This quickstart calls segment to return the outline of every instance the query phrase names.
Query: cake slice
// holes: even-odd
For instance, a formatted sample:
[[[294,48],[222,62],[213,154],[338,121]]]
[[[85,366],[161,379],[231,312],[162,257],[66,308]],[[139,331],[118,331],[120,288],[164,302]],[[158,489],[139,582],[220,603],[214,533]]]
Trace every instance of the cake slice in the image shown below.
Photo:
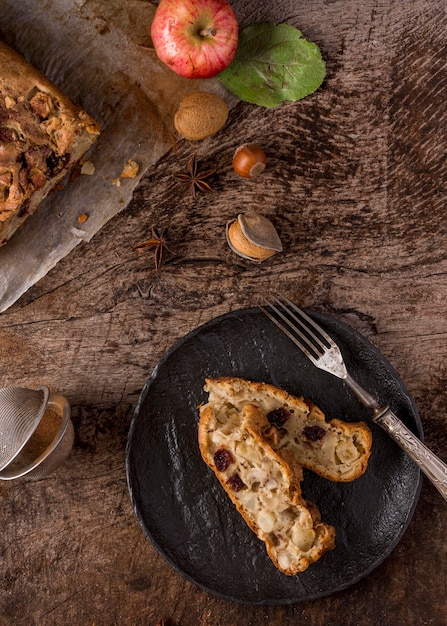
[[[4,42],[0,41],[0,245],[5,244],[12,235],[37,208],[41,202],[63,177],[82,157],[99,136],[99,126],[87,113],[73,103],[47,78]]]
[[[371,431],[364,422],[346,422],[339,419],[326,420],[322,411],[312,403],[291,395],[279,388],[269,384],[232,377],[223,377],[215,379],[206,379],[205,389],[209,394],[207,406],[211,406],[218,413],[222,414],[231,408],[241,412],[247,404],[253,404],[262,409],[267,415],[267,424],[262,433],[263,438],[278,452],[287,450],[293,453],[299,464],[332,481],[345,482],[354,480],[365,472],[371,451],[372,439]]]
[[[247,402],[240,411],[232,404],[225,402],[206,405],[200,408],[199,435],[199,446],[203,459],[215,473],[222,486],[250,528],[265,544],[269,557],[277,568],[286,575],[294,575],[301,572],[335,546],[335,529],[321,521],[317,505],[303,499],[300,486],[303,471],[290,451],[274,451],[263,437],[263,433],[269,426],[265,411]]]

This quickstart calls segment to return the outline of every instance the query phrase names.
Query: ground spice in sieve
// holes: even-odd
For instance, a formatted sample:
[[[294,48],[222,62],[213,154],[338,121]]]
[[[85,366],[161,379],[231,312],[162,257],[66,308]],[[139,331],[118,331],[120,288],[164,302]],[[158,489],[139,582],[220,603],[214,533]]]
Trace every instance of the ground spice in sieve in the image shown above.
[[[15,460],[8,467],[20,466],[27,465],[35,461],[49,446],[56,436],[61,425],[61,416],[54,408],[47,407],[44,414],[32,436],[25,445]]]

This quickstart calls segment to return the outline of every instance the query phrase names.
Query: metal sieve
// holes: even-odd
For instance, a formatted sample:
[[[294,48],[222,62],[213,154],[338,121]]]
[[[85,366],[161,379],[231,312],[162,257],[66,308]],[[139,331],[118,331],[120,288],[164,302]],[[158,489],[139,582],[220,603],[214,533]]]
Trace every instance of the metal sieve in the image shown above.
[[[0,421],[0,432],[5,433],[5,424],[9,429],[9,435],[4,437],[5,442],[14,442],[14,431],[19,430],[21,436],[16,439],[20,442],[17,450],[8,463],[0,469],[0,480],[9,480],[25,476],[30,479],[39,479],[47,475],[63,462],[71,451],[74,439],[74,430],[70,415],[70,407],[68,401],[62,396],[46,394],[41,407],[36,404],[36,418],[32,419],[30,411],[28,420],[23,418],[24,413],[22,403],[18,404],[14,413],[13,402],[9,406],[8,420]],[[21,398],[22,394],[9,394],[8,398]],[[27,425],[20,429],[15,428],[17,423]],[[12,444],[9,450],[13,450]],[[19,415],[19,420],[15,419]],[[48,389],[44,387],[44,391]]]
[[[7,466],[17,455],[32,435],[45,412],[49,396],[49,389],[44,385],[35,390],[17,387],[0,388],[0,470]]]

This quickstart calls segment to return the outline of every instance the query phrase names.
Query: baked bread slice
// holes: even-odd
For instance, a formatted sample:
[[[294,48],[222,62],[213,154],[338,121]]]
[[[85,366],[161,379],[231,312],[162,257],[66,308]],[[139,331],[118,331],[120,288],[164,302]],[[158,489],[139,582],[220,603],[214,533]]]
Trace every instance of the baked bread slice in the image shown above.
[[[205,390],[209,392],[208,405],[212,406],[217,413],[222,413],[224,406],[233,407],[240,412],[247,404],[254,404],[266,412],[269,425],[263,432],[263,436],[277,452],[288,450],[293,452],[299,464],[332,481],[345,482],[354,480],[365,472],[371,451],[372,439],[371,431],[365,423],[361,422],[350,423],[337,419],[326,421],[324,413],[312,403],[291,395],[279,388],[269,384],[231,377],[223,377],[215,379],[206,379]]]
[[[335,531],[333,527],[322,522],[317,506],[302,499],[300,484],[302,470],[293,454],[288,451],[275,452],[263,438],[263,432],[269,425],[265,412],[249,402],[240,411],[231,403],[208,404],[200,408],[199,445],[203,459],[215,473],[222,486],[248,525],[265,544],[269,556],[276,567],[286,575],[294,575],[305,570],[309,565],[317,560],[327,551],[335,547]]]
[[[99,136],[99,126],[87,113],[73,103],[51,82],[21,56],[0,40],[0,245],[6,244],[10,237],[37,208],[40,203],[90,147]]]

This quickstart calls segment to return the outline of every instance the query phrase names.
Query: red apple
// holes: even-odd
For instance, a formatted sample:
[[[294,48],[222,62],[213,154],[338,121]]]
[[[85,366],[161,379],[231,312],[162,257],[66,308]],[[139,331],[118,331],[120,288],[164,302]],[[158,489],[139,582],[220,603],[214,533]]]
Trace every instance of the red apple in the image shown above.
[[[209,78],[224,70],[232,61],[236,51],[238,40],[238,23],[233,10],[226,0],[161,0],[155,13],[151,28],[151,36],[157,56],[176,73],[187,78]]]

